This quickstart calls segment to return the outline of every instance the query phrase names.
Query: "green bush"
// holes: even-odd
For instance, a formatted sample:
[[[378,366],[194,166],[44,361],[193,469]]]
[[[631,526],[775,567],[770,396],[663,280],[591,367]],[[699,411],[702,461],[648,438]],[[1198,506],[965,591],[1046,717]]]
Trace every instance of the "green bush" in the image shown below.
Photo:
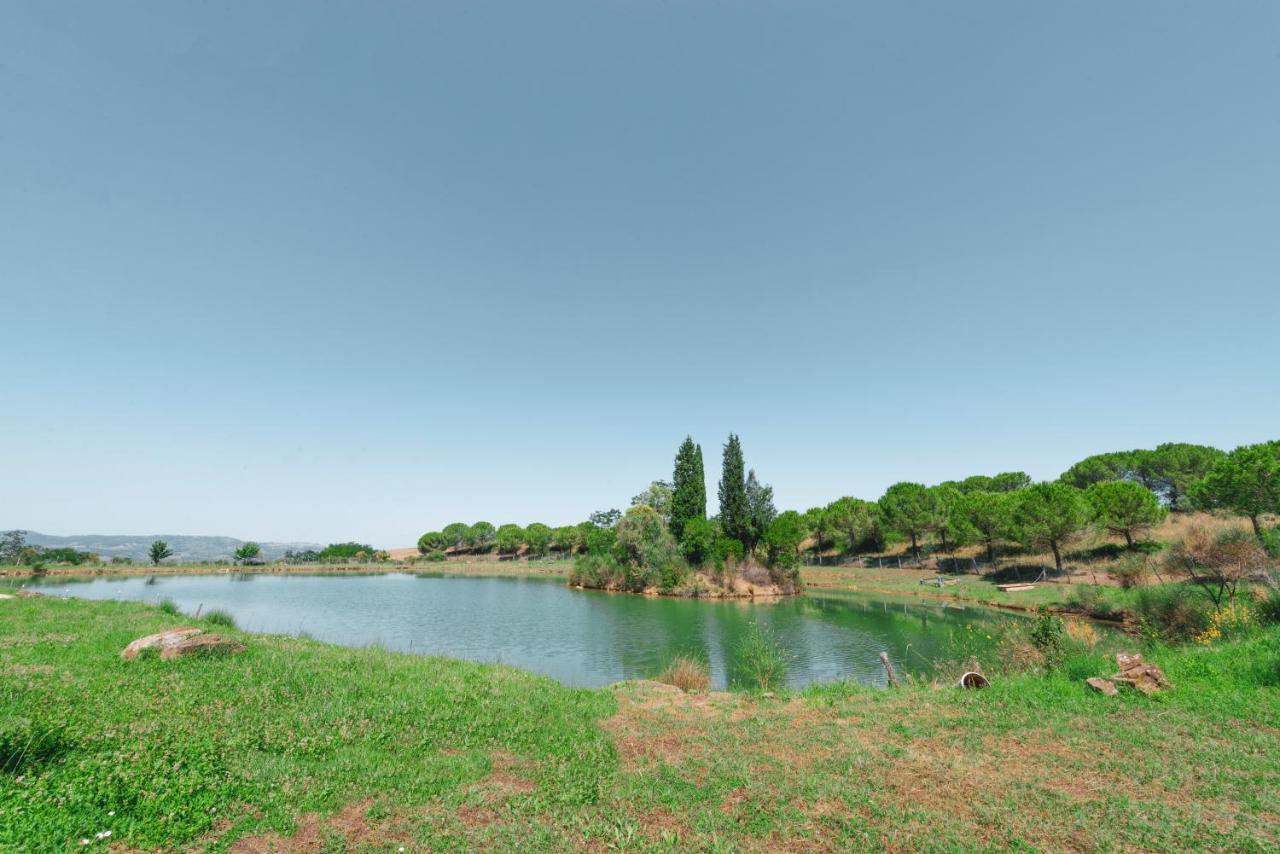
[[[715,522],[701,517],[695,517],[685,521],[680,542],[681,553],[691,566],[701,567],[715,559],[718,528]]]
[[[171,599],[164,599],[159,602],[157,606],[162,613],[172,616],[179,616],[181,613],[177,605]]]
[[[1261,530],[1261,535],[1263,546],[1268,556],[1273,559],[1280,559],[1280,526]]]
[[[1041,611],[1029,635],[1030,641],[1043,656],[1047,669],[1056,669],[1062,666],[1065,656],[1065,631],[1063,621],[1048,611]]]
[[[723,565],[731,559],[741,562],[746,554],[742,543],[736,539],[721,537],[714,542],[714,555],[718,564]]]
[[[1280,624],[1280,590],[1273,589],[1264,597],[1259,600],[1256,605],[1256,611],[1259,622],[1265,624]]]
[[[425,562],[443,562],[448,558],[443,551],[432,551],[425,554],[420,559]]]
[[[1186,641],[1203,632],[1209,625],[1213,609],[1209,602],[1183,584],[1144,588],[1139,590],[1134,602],[1134,608],[1142,634],[1149,638],[1174,642]]]

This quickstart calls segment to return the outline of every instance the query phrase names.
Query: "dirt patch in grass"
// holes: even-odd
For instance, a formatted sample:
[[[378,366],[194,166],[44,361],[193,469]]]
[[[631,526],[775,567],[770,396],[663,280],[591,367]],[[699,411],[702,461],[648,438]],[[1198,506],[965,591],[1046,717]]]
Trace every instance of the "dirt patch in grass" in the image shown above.
[[[332,816],[325,818],[313,813],[301,817],[293,834],[285,837],[275,833],[245,837],[231,844],[228,850],[233,854],[300,854],[319,851],[339,840],[349,852],[365,845],[382,845],[405,842],[408,837],[389,821],[371,827],[366,814],[373,801],[367,799],[351,803]]]

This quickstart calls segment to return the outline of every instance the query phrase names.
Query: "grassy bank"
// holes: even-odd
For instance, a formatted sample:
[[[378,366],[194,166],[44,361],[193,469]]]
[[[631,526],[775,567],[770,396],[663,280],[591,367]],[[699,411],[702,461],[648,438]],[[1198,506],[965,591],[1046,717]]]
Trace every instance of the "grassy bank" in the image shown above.
[[[709,693],[690,695],[645,682],[583,691],[510,668],[339,647],[207,626],[244,640],[249,652],[231,658],[121,662],[117,653],[130,639],[185,621],[144,605],[38,598],[0,600],[0,847],[14,851],[103,846],[266,850],[271,839],[290,839],[310,850],[579,848],[838,849],[1017,847],[1265,850],[1274,847],[1280,806],[1280,631],[1219,647],[1153,651],[1176,687],[1157,698],[1093,696],[1079,680],[1112,669],[1103,656],[1075,656],[1055,675],[1005,677],[983,692],[913,688],[891,692],[835,684],[781,699]]]

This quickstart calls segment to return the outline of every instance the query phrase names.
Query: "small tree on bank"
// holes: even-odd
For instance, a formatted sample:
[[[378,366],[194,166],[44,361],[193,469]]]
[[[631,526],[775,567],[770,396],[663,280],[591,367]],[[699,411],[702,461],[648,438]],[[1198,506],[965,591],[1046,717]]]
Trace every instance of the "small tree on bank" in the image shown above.
[[[1258,541],[1243,530],[1225,530],[1215,535],[1203,527],[1195,526],[1188,530],[1183,539],[1169,555],[1168,566],[1173,574],[1182,576],[1193,584],[1219,608],[1225,601],[1234,602],[1240,583],[1265,567],[1267,562],[1266,553]]]
[[[149,548],[148,556],[153,566],[157,566],[165,559],[172,556],[172,552],[165,541],[161,540],[155,540]]]
[[[261,552],[261,548],[258,543],[250,542],[246,542],[233,551],[233,559],[236,563],[241,564],[257,562]]]
[[[496,530],[495,542],[498,552],[502,554],[515,554],[525,542],[525,530],[518,525],[509,523],[501,526]]]
[[[427,532],[420,537],[417,544],[418,551],[422,554],[428,554],[434,552],[443,551],[448,545],[447,539],[442,532]]]
[[[531,553],[537,555],[544,555],[552,539],[552,529],[544,524],[535,522],[526,526],[524,539]]]
[[[772,486],[759,483],[754,470],[749,470],[744,488],[748,511],[746,534],[743,543],[748,555],[753,555],[757,546],[764,537],[777,515],[773,500]]]

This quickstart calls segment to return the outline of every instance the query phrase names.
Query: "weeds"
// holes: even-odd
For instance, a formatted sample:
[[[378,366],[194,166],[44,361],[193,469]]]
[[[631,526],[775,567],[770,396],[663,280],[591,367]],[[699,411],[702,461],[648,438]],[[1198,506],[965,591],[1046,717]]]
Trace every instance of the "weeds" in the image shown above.
[[[776,638],[756,622],[752,622],[738,645],[739,684],[747,688],[765,692],[780,690],[785,682],[787,668],[784,650]]]
[[[171,616],[180,616],[181,612],[177,605],[170,599],[167,598],[160,601],[157,605],[158,610],[162,613]]]
[[[705,691],[710,687],[710,673],[709,668],[705,662],[685,656],[677,656],[665,670],[657,677],[657,681],[672,685],[687,693]]]
[[[210,611],[204,615],[204,621],[210,625],[234,629],[238,627],[233,616],[228,611],[216,609]]]

